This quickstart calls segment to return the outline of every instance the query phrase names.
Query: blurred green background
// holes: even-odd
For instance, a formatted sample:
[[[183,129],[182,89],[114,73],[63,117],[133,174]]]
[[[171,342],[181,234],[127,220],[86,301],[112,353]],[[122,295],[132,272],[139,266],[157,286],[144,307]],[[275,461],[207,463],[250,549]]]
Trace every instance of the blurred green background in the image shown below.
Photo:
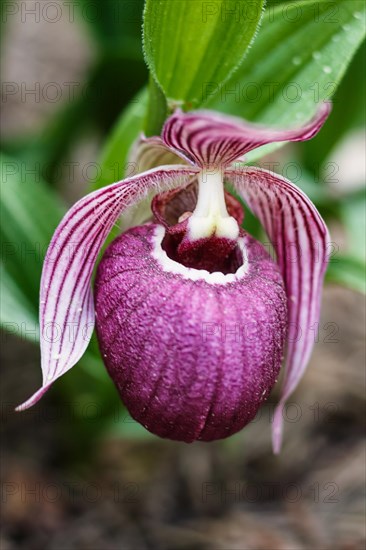
[[[4,548],[265,548],[361,548],[363,537],[358,487],[362,470],[362,375],[364,315],[365,255],[365,137],[365,43],[357,50],[334,96],[334,109],[323,131],[311,142],[287,145],[254,162],[281,172],[307,192],[329,224],[334,245],[318,341],[308,374],[294,400],[301,409],[300,425],[287,420],[284,452],[277,459],[270,454],[270,402],[259,419],[239,435],[224,442],[186,446],[156,439],[128,417],[102,364],[95,340],[78,366],[63,377],[36,408],[16,416],[12,410],[38,387],[40,378],[37,326],[38,296],[42,261],[50,238],[66,207],[91,189],[121,178],[127,168],[129,146],[145,123],[149,74],[143,57],[141,35],[143,2],[108,0],[100,4],[86,0],[40,4],[32,16],[29,2],[5,2],[2,6],[2,196],[1,231],[2,247],[1,292],[2,352],[5,366],[2,400],[3,433],[8,447],[4,452]],[[254,101],[240,105],[242,115],[256,122],[259,104]],[[257,67],[255,46],[243,62],[248,78]],[[247,211],[245,228],[259,238],[263,235],[255,219]],[[208,106],[222,110],[231,110],[216,97]],[[328,337],[335,327],[337,341],[330,345]],[[274,0],[266,6],[282,3]],[[75,494],[69,493],[74,482]]]

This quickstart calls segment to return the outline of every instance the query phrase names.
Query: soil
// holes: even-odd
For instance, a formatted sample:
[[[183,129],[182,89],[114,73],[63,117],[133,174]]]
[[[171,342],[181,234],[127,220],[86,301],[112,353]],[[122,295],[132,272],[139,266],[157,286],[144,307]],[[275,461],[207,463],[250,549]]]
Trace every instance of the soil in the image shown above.
[[[55,390],[32,413],[14,414],[11,405],[24,397],[24,388],[33,389],[39,381],[39,351],[32,344],[3,335],[2,434],[2,549],[97,550],[193,549],[198,550],[308,550],[313,549],[360,550],[365,543],[364,502],[365,463],[364,434],[365,399],[363,378],[364,358],[364,303],[362,298],[353,292],[334,287],[326,289],[317,344],[307,373],[286,411],[285,441],[281,455],[273,456],[270,444],[270,418],[278,393],[276,389],[256,420],[239,434],[225,441],[213,443],[180,444],[156,438],[131,438],[123,425],[123,415],[115,419],[121,435],[93,435],[88,417],[75,424],[69,407]]]

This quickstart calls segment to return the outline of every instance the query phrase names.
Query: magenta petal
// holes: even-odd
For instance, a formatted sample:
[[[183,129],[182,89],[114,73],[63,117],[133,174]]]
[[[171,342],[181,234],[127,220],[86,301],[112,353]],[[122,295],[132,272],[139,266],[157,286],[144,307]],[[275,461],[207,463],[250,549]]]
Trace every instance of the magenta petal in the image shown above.
[[[169,165],[185,164],[187,162],[185,158],[176,154],[166,146],[160,137],[151,137],[147,138],[142,134],[134,143],[129,156],[129,160],[126,171],[126,176],[129,176],[145,172],[154,168]],[[151,203],[157,191],[153,189],[150,193],[147,193],[144,199],[139,202],[138,206],[134,205],[126,211],[121,219],[121,232],[136,225],[139,225],[151,219]],[[195,174],[191,178],[195,180]]]
[[[113,225],[123,210],[135,203],[151,190],[159,191],[188,183],[192,175],[192,170],[184,166],[171,166],[153,170],[119,182],[90,194],[78,201],[67,213],[56,230],[45,257],[40,288],[40,322],[43,387],[31,398],[16,409],[23,410],[37,402],[54,381],[68,370],[80,359],[88,345],[93,329],[95,320],[93,299],[90,282],[96,260],[102,246]]]
[[[270,172],[255,168],[248,167],[241,170],[227,170],[225,175],[262,223],[275,249],[277,258],[284,280],[288,297],[289,327],[287,358],[281,399],[275,413],[273,432],[273,443],[275,452],[279,451],[281,444],[283,424],[282,413],[284,403],[297,386],[307,365],[314,343],[314,334],[311,327],[319,320],[319,315],[323,280],[328,261],[327,246],[329,239],[327,228],[316,208],[303,192],[290,182]]]
[[[310,139],[320,130],[331,110],[330,102],[322,104],[316,116],[304,126],[299,128],[283,130],[251,124],[238,118],[205,111],[199,111],[188,113],[178,111],[168,119],[163,129],[163,141],[178,153],[187,155],[198,165],[208,167],[214,167],[219,165],[226,166],[237,160],[245,154],[258,147],[272,142],[291,141],[302,141]]]
[[[189,442],[196,440],[208,441],[227,437],[241,429],[253,418],[274,384],[282,362],[287,325],[287,302],[282,279],[278,266],[269,256],[261,245],[248,235],[242,236],[246,259],[245,264],[234,274],[226,275],[187,268],[167,258],[162,251],[161,244],[165,230],[158,224],[147,224],[131,229],[117,238],[107,249],[98,267],[95,288],[96,326],[101,353],[110,375],[131,415],[153,433],[162,437]]]

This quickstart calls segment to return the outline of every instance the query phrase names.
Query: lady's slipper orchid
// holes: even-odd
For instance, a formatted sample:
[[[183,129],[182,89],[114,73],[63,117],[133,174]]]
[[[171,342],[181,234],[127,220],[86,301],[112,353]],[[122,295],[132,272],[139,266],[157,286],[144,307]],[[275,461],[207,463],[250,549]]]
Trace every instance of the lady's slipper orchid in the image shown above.
[[[85,352],[95,321],[101,352],[107,369],[132,416],[157,435],[187,442],[223,438],[238,431],[252,419],[276,382],[287,343],[287,355],[281,399],[275,413],[273,439],[275,452],[279,452],[282,429],[282,407],[303,374],[313,346],[310,327],[318,320],[322,284],[327,262],[327,229],[315,207],[302,191],[284,178],[262,169],[232,164],[254,148],[276,141],[300,141],[310,139],[320,130],[330,111],[330,104],[325,102],[313,120],[300,129],[279,131],[251,125],[237,119],[208,112],[175,113],[166,121],[161,138],[142,139],[136,158],[147,168],[144,172],[92,193],[78,201],[63,218],[53,237],[44,262],[40,295],[40,321],[41,335],[47,329],[48,338],[41,338],[43,386],[17,410],[23,410],[37,402],[53,382],[72,367]],[[98,267],[93,297],[91,282],[93,269],[102,245],[121,213],[147,195],[152,198],[154,220],[127,230],[108,247]],[[271,258],[262,245],[241,228],[243,213],[239,202],[223,188],[227,181],[260,220],[276,252],[276,262]]]

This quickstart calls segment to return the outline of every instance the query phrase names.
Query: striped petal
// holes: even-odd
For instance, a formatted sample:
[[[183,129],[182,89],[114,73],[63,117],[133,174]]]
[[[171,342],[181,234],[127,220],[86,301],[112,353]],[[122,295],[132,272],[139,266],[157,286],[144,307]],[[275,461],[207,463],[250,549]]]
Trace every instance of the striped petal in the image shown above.
[[[170,165],[175,165],[185,163],[192,164],[186,159],[184,155],[176,153],[166,146],[162,139],[156,136],[148,138],[142,134],[133,145],[129,158],[129,165],[132,164],[136,173],[140,173],[159,166]]]
[[[186,166],[165,166],[119,182],[90,194],[78,201],[65,216],[56,230],[47,252],[43,268],[40,293],[40,320],[43,385],[31,398],[16,409],[24,410],[37,402],[55,380],[71,368],[80,358],[87,348],[94,326],[94,306],[90,283],[96,259],[107,236],[121,212],[152,190],[158,192],[181,185],[187,185],[194,171]]]
[[[258,147],[272,142],[293,141],[305,141],[316,135],[324,123],[331,109],[331,103],[323,103],[315,117],[303,127],[285,130],[269,128],[244,122],[238,118],[218,114],[207,111],[199,111],[188,113],[178,111],[168,119],[164,127],[162,137],[167,146],[172,148],[179,154],[185,154],[193,162],[203,167],[227,166],[237,160],[250,151]]]
[[[138,174],[160,166],[170,165],[185,164],[187,159],[179,156],[169,149],[159,137],[154,137],[146,138],[142,133],[132,146],[128,161],[128,176]],[[133,205],[123,213],[120,222],[121,231],[123,232],[130,228],[143,223],[151,219],[151,203],[156,191],[152,190],[137,205]]]
[[[319,318],[322,284],[328,260],[327,247],[329,236],[324,222],[315,207],[302,191],[290,182],[273,173],[253,167],[248,167],[240,170],[228,169],[225,175],[261,222],[276,251],[277,259],[284,279],[288,300],[289,328],[287,354],[283,386],[280,401],[275,412],[273,431],[273,444],[275,453],[280,451],[283,427],[282,416],[284,403],[297,386],[306,368],[314,343],[313,326]]]

